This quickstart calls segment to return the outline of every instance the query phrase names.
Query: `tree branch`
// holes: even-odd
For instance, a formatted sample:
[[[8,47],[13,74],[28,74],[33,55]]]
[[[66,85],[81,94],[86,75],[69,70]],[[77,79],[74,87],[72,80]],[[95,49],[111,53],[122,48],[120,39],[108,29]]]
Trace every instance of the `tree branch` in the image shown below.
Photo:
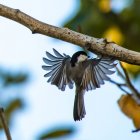
[[[12,140],[9,129],[7,125],[6,118],[5,119],[4,109],[0,107],[0,117],[2,124],[3,127],[7,138],[7,140]]]
[[[131,95],[129,94],[131,93],[127,93],[129,92],[124,89],[121,87],[126,87],[126,84],[124,84],[118,83],[112,80],[110,80],[110,82],[116,85],[117,87],[118,85],[118,88],[127,94]]]
[[[125,80],[126,84],[134,95],[136,96],[136,98],[140,99],[140,95],[136,88],[132,85],[131,81],[127,72],[125,68],[120,61],[120,65],[125,75]],[[123,78],[123,77],[122,76],[122,78]]]
[[[140,65],[140,53],[126,49],[112,42],[107,42],[107,40],[103,38],[99,39],[73,31],[67,28],[61,28],[46,24],[38,20],[33,18],[17,9],[14,9],[0,4],[0,16],[2,16],[17,22],[25,26],[31,30],[33,34],[34,33],[39,33],[45,35],[62,40],[73,44],[78,45],[85,49],[97,54],[107,55],[108,56],[113,57],[117,59],[131,64]]]

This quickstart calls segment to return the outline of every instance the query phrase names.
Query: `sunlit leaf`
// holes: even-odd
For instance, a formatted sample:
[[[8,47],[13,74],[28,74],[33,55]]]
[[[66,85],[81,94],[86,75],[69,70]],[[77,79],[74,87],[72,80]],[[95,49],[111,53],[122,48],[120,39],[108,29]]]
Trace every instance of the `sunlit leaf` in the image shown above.
[[[132,97],[131,95],[122,95],[118,102],[119,106],[121,110],[127,117],[131,118],[133,122],[135,127],[138,129],[140,128],[140,105],[138,104],[137,103]]]
[[[126,68],[129,73],[133,76],[137,77],[138,74],[140,74],[140,66],[138,66],[130,64],[123,62],[121,62],[124,67],[125,68]]]
[[[44,140],[50,138],[58,138],[64,136],[68,136],[74,133],[74,131],[73,127],[67,128],[60,128],[62,127],[55,129],[57,128],[55,128],[49,132],[47,132],[41,135],[39,139],[42,140]]]
[[[113,41],[117,43],[118,44],[122,44],[124,40],[123,34],[122,33],[120,29],[116,26],[111,26],[104,32],[103,36],[105,39],[106,37],[108,41]]]
[[[133,119],[134,126],[138,129],[140,129],[140,111],[139,109],[139,114],[135,115],[135,117]]]
[[[111,2],[110,4],[111,0],[99,0],[99,3],[98,4],[101,11],[106,13],[110,11],[111,9]]]
[[[134,99],[132,99],[130,95],[122,95],[120,99],[118,101],[119,106],[122,112],[127,116],[131,118],[133,118],[134,114],[134,109],[136,105]]]

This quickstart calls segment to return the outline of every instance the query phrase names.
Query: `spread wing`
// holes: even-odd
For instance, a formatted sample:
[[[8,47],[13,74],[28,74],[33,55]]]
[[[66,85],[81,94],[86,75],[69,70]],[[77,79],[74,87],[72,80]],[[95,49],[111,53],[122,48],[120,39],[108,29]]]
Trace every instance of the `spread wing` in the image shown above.
[[[73,88],[73,84],[72,80],[68,77],[67,71],[69,63],[70,63],[70,58],[71,60],[70,56],[66,55],[67,54],[62,55],[57,51],[54,49],[53,49],[55,56],[51,54],[48,52],[46,52],[46,54],[48,58],[43,58],[43,61],[48,65],[43,65],[42,68],[47,71],[48,71],[50,72],[46,72],[48,73],[43,76],[45,77],[49,77],[48,81],[46,82],[50,82],[52,84],[57,86],[60,90],[64,91],[67,84],[70,87],[68,88]]]
[[[108,81],[111,79],[106,75],[110,75],[114,73],[116,71],[113,71],[109,70],[113,68],[117,65],[115,64],[114,63],[115,60],[111,58],[105,57],[103,57],[99,59],[95,58],[96,59],[90,59],[86,61],[84,65],[85,65],[86,68],[84,73],[83,76],[82,80],[81,85],[84,89],[88,91],[89,90],[95,89],[100,87],[100,85],[104,84],[104,80]]]

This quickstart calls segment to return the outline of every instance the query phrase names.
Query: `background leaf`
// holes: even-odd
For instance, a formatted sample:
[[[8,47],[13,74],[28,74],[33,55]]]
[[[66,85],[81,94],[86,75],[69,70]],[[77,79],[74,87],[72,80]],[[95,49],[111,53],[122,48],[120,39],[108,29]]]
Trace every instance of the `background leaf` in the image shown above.
[[[75,131],[73,127],[68,127],[62,128],[64,127],[60,127],[58,128],[53,128],[50,132],[46,132],[42,134],[41,135],[39,138],[41,140],[47,139],[50,138],[58,138],[63,136],[67,136],[67,137],[74,133],[74,131]]]
[[[138,130],[140,127],[140,105],[138,105],[136,101],[133,99],[131,95],[122,95],[118,102],[119,106],[121,110],[125,115],[131,119],[132,119],[134,125]]]

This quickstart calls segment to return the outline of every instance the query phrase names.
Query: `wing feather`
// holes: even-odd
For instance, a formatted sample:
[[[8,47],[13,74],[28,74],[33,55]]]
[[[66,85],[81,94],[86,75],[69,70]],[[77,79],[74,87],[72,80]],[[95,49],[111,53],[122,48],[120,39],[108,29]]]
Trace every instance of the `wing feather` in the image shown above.
[[[48,58],[43,58],[43,61],[48,65],[43,65],[42,68],[47,71],[49,71],[43,76],[45,77],[49,77],[47,82],[51,82],[50,83],[57,86],[60,90],[64,91],[67,84],[70,87],[68,88],[73,88],[73,81],[70,79],[68,74],[67,73],[67,68],[70,62],[70,56],[66,55],[61,55],[57,50],[53,49],[53,51],[55,55],[55,56],[51,54],[48,52],[46,52],[46,54]]]
[[[59,57],[54,56],[48,52],[46,52],[47,57],[52,60],[55,61],[53,60],[58,60],[56,61],[61,60],[64,59]]]
[[[99,84],[102,84],[100,85],[104,84],[103,78],[101,76],[99,72],[97,67],[95,65],[95,70],[96,76],[99,82]]]
[[[107,57],[103,57],[99,59],[95,58],[97,59],[90,59],[85,62],[85,72],[84,72],[81,84],[82,87],[88,91],[88,90],[92,90],[98,88],[102,85],[103,85],[105,80],[108,81],[111,79],[106,75],[110,75],[114,73],[114,71],[109,70],[113,68],[117,65],[115,64],[114,63],[115,60],[111,58]],[[83,64],[84,66],[84,63]]]
[[[43,58],[43,60],[46,64],[51,65],[53,65],[59,63],[58,59],[57,61],[52,61],[46,58]]]
[[[63,54],[62,56],[58,51],[53,48],[54,54],[58,57],[63,58]]]

